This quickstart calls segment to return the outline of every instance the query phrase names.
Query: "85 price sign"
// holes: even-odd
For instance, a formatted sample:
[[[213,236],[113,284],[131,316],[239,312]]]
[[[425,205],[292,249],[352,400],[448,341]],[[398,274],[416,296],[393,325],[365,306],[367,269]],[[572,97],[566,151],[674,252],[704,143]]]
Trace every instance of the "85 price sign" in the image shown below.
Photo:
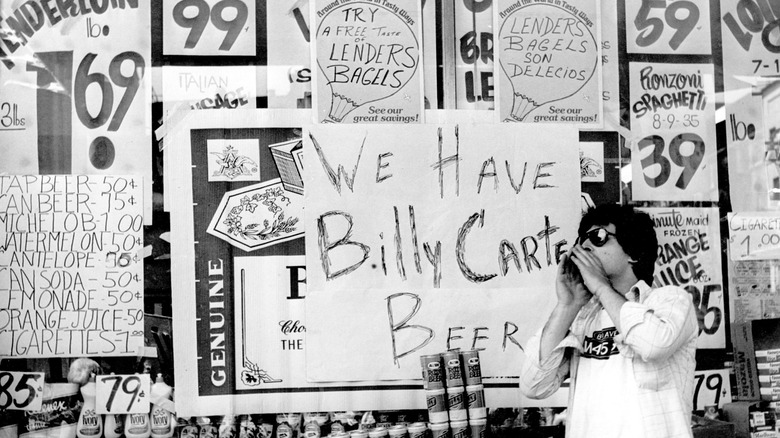
[[[149,413],[150,408],[150,378],[148,374],[135,374],[131,375],[102,375],[97,377],[96,382],[96,413],[103,414]]]
[[[256,0],[165,0],[163,4],[163,51],[164,55],[227,56],[256,56]]]
[[[0,371],[0,411],[5,410],[40,410],[43,397],[44,373],[40,372],[20,372]]]
[[[670,54],[696,54],[707,55],[711,54],[710,29],[710,13],[708,1],[686,0],[638,0],[626,2],[626,33],[627,49],[629,53]]]

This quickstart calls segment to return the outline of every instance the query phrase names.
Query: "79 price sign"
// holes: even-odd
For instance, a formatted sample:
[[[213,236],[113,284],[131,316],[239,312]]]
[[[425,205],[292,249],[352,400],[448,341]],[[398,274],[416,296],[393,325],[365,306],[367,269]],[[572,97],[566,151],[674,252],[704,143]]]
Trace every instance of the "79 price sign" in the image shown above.
[[[709,1],[675,0],[637,0],[626,2],[626,30],[627,52],[632,53],[663,54],[694,54],[707,55],[711,54],[710,27]]]

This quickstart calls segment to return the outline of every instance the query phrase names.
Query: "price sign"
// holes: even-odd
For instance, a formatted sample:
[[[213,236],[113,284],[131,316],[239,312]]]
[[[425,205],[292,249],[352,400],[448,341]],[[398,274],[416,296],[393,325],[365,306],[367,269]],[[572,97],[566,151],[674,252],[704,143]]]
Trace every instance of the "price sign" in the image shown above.
[[[755,260],[780,259],[780,216],[771,212],[741,212],[728,214],[729,238],[729,252],[731,260]]]
[[[730,403],[732,399],[729,381],[729,371],[725,369],[720,370],[716,370],[696,371],[694,377],[695,384],[694,393],[694,401],[693,410],[702,410],[709,405],[717,405],[720,409],[725,403]]]
[[[44,373],[40,372],[22,372],[0,371],[0,411],[5,410],[18,410],[33,411],[40,410],[43,397]]]
[[[457,41],[456,67],[457,109],[492,109],[494,105],[493,66],[492,0],[482,1],[467,0],[462,2],[455,2],[454,7],[455,23],[455,33]]]
[[[22,21],[12,29],[34,29],[31,34],[17,35],[11,30],[8,37],[0,39],[0,53],[9,54],[0,66],[0,73],[15,91],[0,98],[0,129],[10,130],[11,140],[0,145],[0,152],[13,160],[3,160],[0,171],[7,174],[105,174],[126,173],[144,176],[147,183],[143,198],[145,211],[151,219],[151,133],[148,126],[150,118],[151,75],[150,2],[122,1],[76,6],[52,5],[44,15],[37,5],[37,19],[30,9],[31,3],[3,2],[0,6],[0,16],[13,17]],[[11,145],[24,150],[9,152]],[[19,144],[31,146],[19,148]]]
[[[681,0],[642,0],[626,2],[626,29],[627,51],[631,53],[675,54],[696,54],[707,55],[711,54],[709,1],[703,0],[699,1]]]
[[[780,42],[776,37],[780,24],[780,10],[776,7],[767,7],[766,2],[755,0],[741,0],[736,2],[731,0],[721,0],[722,31],[724,82],[726,90],[732,90],[745,87],[744,79],[737,76],[771,76],[780,74]]]
[[[255,0],[173,0],[163,2],[163,53],[167,55],[226,56],[256,56],[256,11]]]
[[[633,200],[672,201],[686,201],[717,200],[716,140],[714,133],[714,86],[712,65],[630,63],[631,93],[632,169]]]
[[[150,413],[150,378],[148,374],[135,374],[131,375],[102,375],[97,377],[96,382],[96,413],[102,414]]]

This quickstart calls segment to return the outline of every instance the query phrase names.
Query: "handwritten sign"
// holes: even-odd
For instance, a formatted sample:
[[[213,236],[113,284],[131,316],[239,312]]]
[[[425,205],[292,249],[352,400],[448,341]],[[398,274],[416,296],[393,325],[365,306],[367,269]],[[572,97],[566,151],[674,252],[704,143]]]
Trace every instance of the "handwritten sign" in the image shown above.
[[[328,0],[316,0],[314,4],[316,36],[314,40],[317,69],[317,82],[315,95],[318,120],[339,123],[421,123],[423,107],[421,53],[421,30],[419,2],[410,0],[376,2],[353,0],[335,2]]]
[[[131,375],[101,375],[96,378],[96,413],[101,414],[150,413],[150,376],[146,374],[133,374]]]
[[[724,85],[727,90],[734,90],[751,85],[745,82],[748,78],[775,76],[780,74],[780,45],[774,35],[777,31],[777,21],[780,17],[780,12],[774,8],[767,8],[758,0],[747,0],[736,2],[722,0],[720,4],[723,54]]]
[[[731,260],[757,260],[780,259],[780,216],[772,212],[737,212],[728,214],[729,244],[729,255]]]
[[[684,64],[630,63],[632,152],[632,195],[635,200],[673,201],[717,200],[718,194],[716,156],[716,143],[714,125],[715,116],[713,66],[709,64]]]
[[[6,85],[0,98],[0,112],[5,116],[0,123],[0,132],[5,140],[9,129],[12,141],[3,141],[0,150],[4,157],[15,157],[18,161],[1,160],[0,171],[7,174],[63,174],[68,173],[108,175],[122,173],[137,174],[145,179],[145,212],[147,219],[151,219],[151,133],[149,129],[151,85],[150,7],[148,1],[125,0],[108,2],[82,3],[68,6],[62,3],[43,6],[36,2],[2,2],[0,16],[13,17],[18,26],[10,27],[10,21],[5,21],[0,42],[0,72]]]
[[[721,409],[723,405],[732,402],[731,387],[729,380],[729,369],[721,369],[719,370],[704,370],[696,371],[694,377],[695,384],[694,391],[694,399],[693,410],[704,410],[705,406],[716,405]]]
[[[641,208],[652,216],[658,240],[658,257],[656,261],[653,285],[657,287],[671,285],[682,287],[692,296],[699,324],[699,336],[697,348],[725,348],[725,321],[726,317],[720,253],[719,216],[717,208]]]
[[[312,89],[311,48],[310,44],[311,34],[310,1],[293,3],[266,1],[266,28],[267,68],[268,108],[310,108],[312,104],[311,100]]]
[[[476,2],[472,1],[454,2],[454,15],[455,37],[457,42],[456,57],[456,104],[458,109],[493,109],[494,105],[493,40],[492,23],[493,0]]]
[[[505,125],[413,126],[405,128],[374,126],[365,131],[334,125],[322,125],[311,129],[305,136],[306,229],[317,234],[306,238],[308,307],[318,311],[307,312],[308,376],[316,380],[388,380],[419,377],[417,356],[451,348],[486,348],[485,374],[495,376],[511,376],[523,342],[548,317],[557,262],[573,240],[579,216],[578,135],[573,128],[544,132]],[[372,364],[333,362],[332,357],[372,356]]]
[[[142,238],[142,178],[133,176],[56,175],[1,175],[0,183],[0,300],[3,304],[0,314],[0,355],[8,357],[56,357],[135,355],[143,343],[143,299]]]
[[[22,372],[0,371],[0,410],[20,410],[31,411],[40,410],[43,398],[44,373],[40,372]]]
[[[628,53],[675,54],[690,54],[707,55],[711,54],[710,32],[710,15],[709,2],[701,1],[677,0],[640,0],[626,3],[626,40]]]
[[[602,95],[604,110],[603,108],[605,124],[609,125],[620,126],[621,115],[620,114],[620,68],[618,46],[618,13],[613,1],[607,0],[601,0],[601,19],[602,25],[601,60],[603,72],[603,88]]]
[[[594,0],[572,3],[561,0],[550,2],[534,0],[502,0],[497,2],[498,14],[497,58],[501,68],[499,83],[499,116],[502,121],[532,123],[543,122],[592,125],[602,123],[601,70],[599,30],[598,3]]]
[[[256,56],[256,9],[255,0],[175,0],[163,2],[163,51],[164,55],[219,56]]]

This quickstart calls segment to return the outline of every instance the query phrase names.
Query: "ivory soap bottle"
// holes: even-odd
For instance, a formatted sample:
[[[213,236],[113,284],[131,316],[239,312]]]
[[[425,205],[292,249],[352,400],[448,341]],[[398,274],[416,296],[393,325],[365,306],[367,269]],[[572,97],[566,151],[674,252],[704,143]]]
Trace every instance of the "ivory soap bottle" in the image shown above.
[[[175,424],[176,420],[174,414],[165,409],[162,405],[165,401],[170,401],[173,391],[171,387],[164,382],[162,374],[158,374],[155,382],[151,388],[151,400],[152,400],[150,416],[151,428],[151,438],[171,438],[175,431]]]
[[[81,387],[80,390],[84,403],[81,410],[77,424],[76,431],[77,438],[99,438],[102,433],[102,420],[96,412],[96,386],[95,377],[93,374],[88,382]]]

